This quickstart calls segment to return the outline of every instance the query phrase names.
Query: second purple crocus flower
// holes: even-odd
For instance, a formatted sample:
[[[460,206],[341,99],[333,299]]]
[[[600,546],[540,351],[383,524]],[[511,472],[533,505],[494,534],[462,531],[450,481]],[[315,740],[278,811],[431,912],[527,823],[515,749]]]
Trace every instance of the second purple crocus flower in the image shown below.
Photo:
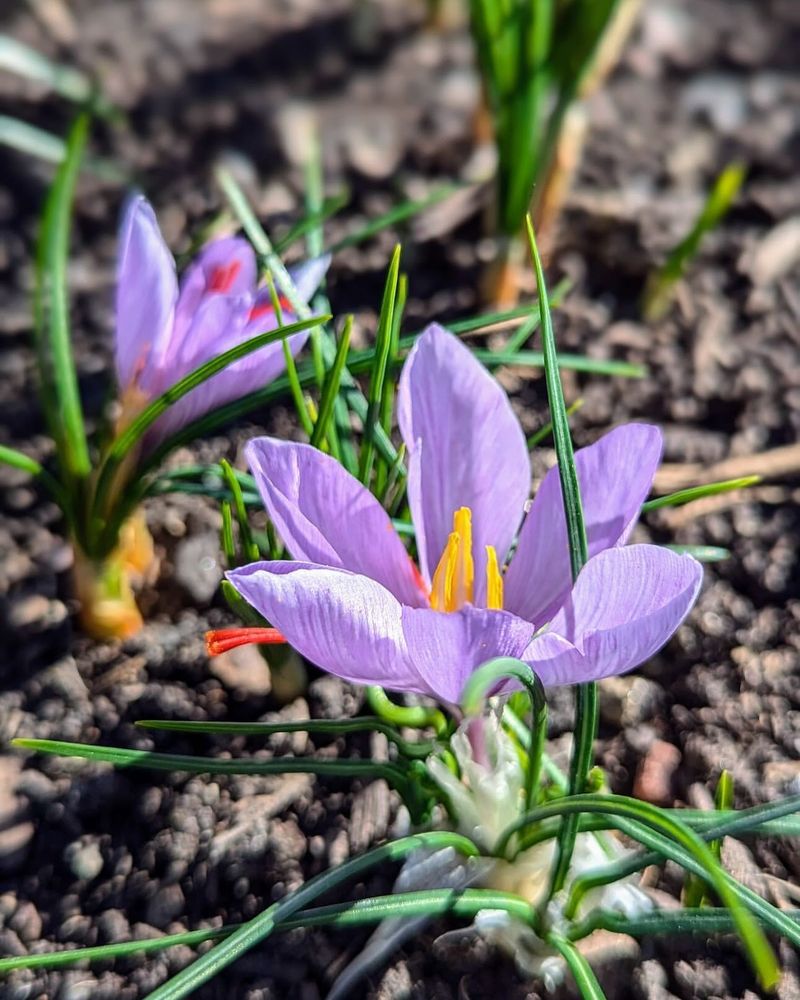
[[[268,289],[257,287],[257,263],[249,242],[237,237],[217,239],[206,245],[178,282],[174,260],[161,235],[153,209],[142,195],[129,199],[122,222],[117,272],[116,323],[116,365],[125,420],[204,362],[250,338],[278,327]],[[282,343],[274,342],[237,361],[176,402],[152,427],[145,438],[146,449],[205,413],[270,383],[286,368]],[[291,273],[301,299],[308,301],[319,285],[328,266],[328,257],[308,261]],[[306,330],[288,338],[292,356],[301,350],[309,334]],[[283,318],[286,324],[295,320],[287,303]]]
[[[661,435],[657,428],[639,423],[621,426],[575,454],[589,545],[589,560],[573,585],[558,471],[548,471],[523,521],[532,478],[524,435],[503,390],[463,344],[441,327],[431,326],[420,337],[404,365],[398,392],[399,426],[408,450],[408,498],[416,533],[420,569],[413,563],[388,516],[375,497],[332,458],[309,446],[264,437],[249,442],[247,456],[269,514],[294,561],[259,562],[228,573],[233,586],[310,661],[345,680],[433,696],[445,705],[457,705],[467,678],[479,665],[497,656],[513,656],[530,664],[545,685],[585,682],[631,670],[656,652],[674,632],[696,600],[703,572],[697,560],[653,545],[626,545],[661,458]]]

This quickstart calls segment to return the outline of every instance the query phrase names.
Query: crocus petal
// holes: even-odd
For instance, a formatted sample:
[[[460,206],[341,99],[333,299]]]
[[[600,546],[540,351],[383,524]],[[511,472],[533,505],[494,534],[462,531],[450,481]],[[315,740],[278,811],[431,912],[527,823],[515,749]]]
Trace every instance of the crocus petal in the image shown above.
[[[267,510],[280,536],[293,558],[317,564],[349,570],[376,580],[403,603],[422,607],[428,603],[411,560],[385,511],[371,493],[331,457],[308,445],[262,437],[248,442],[245,453]]]
[[[590,560],[581,572],[571,593],[546,630],[534,638],[522,657],[530,664],[545,685],[581,683],[623,673],[641,664],[661,648],[677,629],[696,600],[702,580],[702,566],[694,559],[651,544],[605,550]]]
[[[306,303],[310,301],[321,284],[330,265],[331,259],[331,254],[325,254],[289,268],[289,274],[301,300]]]
[[[286,363],[280,342],[268,345],[238,360],[193,390],[170,407],[148,432],[144,445],[146,451],[165,437],[206,413],[269,383],[284,369]],[[175,353],[168,353],[163,362],[165,388],[209,360],[245,339],[243,329],[251,302],[250,297],[216,295],[205,299],[198,310],[184,344],[174,346]],[[301,333],[290,339],[290,348],[296,352],[303,346],[307,333]]]
[[[457,612],[444,613],[426,609],[403,608],[403,628],[407,643],[408,655],[429,689],[439,701],[452,705],[458,705],[466,681],[478,666],[496,657],[520,657],[531,641],[534,629],[529,623],[506,612],[465,606]]]
[[[172,337],[173,344],[183,344],[189,335],[198,310],[205,299],[212,296],[236,296],[254,294],[257,270],[255,256],[251,246],[246,240],[236,237],[227,237],[214,240],[207,244],[187,268],[182,277]]]
[[[121,228],[117,272],[116,309],[116,364],[118,380],[123,390],[135,381],[147,392],[158,392],[159,388],[149,385],[149,363],[152,352],[157,351],[170,335],[177,296],[177,282],[174,260],[161,235],[152,207],[141,194],[128,199]]]
[[[404,366],[399,385],[398,422],[415,468],[416,489],[408,495],[416,529],[422,572],[430,581],[453,527],[453,513],[462,506],[471,508],[475,567],[475,604],[482,604],[485,598],[486,546],[491,544],[502,562],[519,525],[530,486],[530,468],[524,436],[507,397],[498,383],[455,336],[433,324],[420,335]]]
[[[581,493],[590,557],[626,541],[638,518],[642,504],[649,492],[661,456],[662,438],[659,429],[650,425],[631,423],[612,430],[594,444],[576,452],[575,459]],[[537,624],[545,623],[564,600],[572,584],[569,550],[558,469],[554,466],[545,476],[521,530],[518,546],[505,577],[505,608]]]
[[[394,596],[374,580],[342,570],[299,562],[273,561],[253,564],[228,572],[227,577],[242,596],[285,636],[289,643],[311,662],[342,679],[360,684],[377,684],[398,691],[429,693],[408,655],[403,628],[403,608]]]

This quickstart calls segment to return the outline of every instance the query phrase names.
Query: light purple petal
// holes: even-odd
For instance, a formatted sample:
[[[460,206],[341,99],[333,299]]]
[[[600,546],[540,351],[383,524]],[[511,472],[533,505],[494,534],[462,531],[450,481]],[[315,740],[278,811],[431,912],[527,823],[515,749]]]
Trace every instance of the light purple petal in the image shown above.
[[[275,627],[279,629],[294,648],[317,666],[345,680],[360,684],[377,684],[394,690],[428,694],[428,690],[409,657],[404,634],[402,606],[385,588],[371,579],[342,570],[296,562],[273,561],[255,564],[231,571],[227,575],[239,593]]]
[[[661,648],[678,628],[696,600],[702,581],[702,566],[690,556],[678,554],[657,546],[635,545],[605,550],[590,560],[582,571],[568,599],[544,632],[535,637],[522,657],[530,664],[545,685],[581,683],[623,673],[637,667]]]
[[[190,336],[197,312],[204,301],[211,297],[253,295],[255,290],[257,270],[254,252],[247,241],[238,237],[226,237],[209,242],[188,267],[182,276],[176,312],[172,343],[173,348],[184,343]]]
[[[320,256],[289,268],[289,274],[301,300],[308,304],[320,286],[330,265],[331,259],[331,254],[324,254]]]
[[[275,342],[241,358],[195,389],[172,406],[149,431],[145,441],[145,450],[152,448],[155,443],[209,411],[267,385],[285,370],[285,359],[281,342]],[[218,295],[205,299],[193,322],[187,342],[193,349],[189,355],[167,360],[169,378],[166,386],[173,384],[200,365],[247,338],[247,331],[243,328],[249,308],[250,299],[246,296],[236,297]],[[288,338],[293,355],[301,350],[308,336],[308,330]]]
[[[135,381],[147,392],[159,392],[149,382],[149,365],[151,356],[170,335],[177,296],[177,284],[174,260],[161,235],[152,207],[141,194],[128,199],[121,227],[117,271],[116,310],[116,365],[119,384],[123,390]]]
[[[575,457],[583,506],[590,557],[626,541],[638,518],[641,506],[648,494],[661,457],[662,439],[660,429],[650,425],[633,423],[615,428],[594,444],[576,452]],[[545,476],[521,530],[518,546],[505,577],[505,608],[539,625],[547,621],[563,601],[572,584],[569,551],[558,468],[553,466]]]
[[[390,518],[372,494],[334,459],[309,445],[263,437],[249,441],[245,453],[266,508],[280,536],[293,558],[311,563],[345,569],[372,578],[385,587],[401,602],[413,606],[427,606],[427,600],[410,557],[393,527]]]
[[[460,341],[441,327],[432,324],[421,334],[404,365],[398,392],[398,418],[401,432],[411,457],[410,464],[416,463],[414,490],[408,494],[416,530],[422,571],[429,581],[439,561],[452,528],[454,512],[463,505],[472,510],[475,571],[475,604],[483,603],[485,597],[486,545],[494,546],[502,563],[518,527],[530,486],[530,467],[524,435],[503,389]]]
[[[465,606],[456,613],[444,613],[426,609],[403,608],[403,624],[409,657],[432,693],[441,701],[453,705],[458,705],[467,679],[482,664],[494,658],[503,656],[520,657],[530,642],[534,631],[530,624],[508,613]]]

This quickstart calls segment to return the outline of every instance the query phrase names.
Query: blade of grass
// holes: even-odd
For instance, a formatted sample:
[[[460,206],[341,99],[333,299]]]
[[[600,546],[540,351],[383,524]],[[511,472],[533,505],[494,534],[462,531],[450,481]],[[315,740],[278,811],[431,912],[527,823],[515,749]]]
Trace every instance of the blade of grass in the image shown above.
[[[440,833],[427,833],[404,838],[372,850],[310,880],[301,887],[242,926],[201,958],[186,968],[150,995],[149,1000],[181,1000],[224,969],[232,962],[269,936],[280,922],[296,914],[309,903],[342,883],[379,865],[401,860],[414,850],[453,847],[467,857],[477,855],[477,850],[471,842],[456,834]]]
[[[411,742],[403,739],[395,727],[376,717],[363,716],[350,719],[326,720],[302,720],[294,722],[265,723],[213,722],[197,722],[178,720],[141,720],[136,722],[137,727],[150,730],[200,734],[206,735],[255,736],[267,738],[272,735],[297,732],[305,732],[309,734],[332,735],[338,736],[367,731],[380,732],[401,749],[405,755],[415,757],[425,757],[433,751],[433,744],[427,741]]]
[[[691,261],[698,253],[702,240],[709,231],[718,225],[730,208],[738,194],[746,174],[746,167],[741,163],[734,163],[727,166],[718,177],[697,219],[689,232],[671,252],[662,268],[649,276],[643,300],[643,310],[646,320],[653,321],[660,319],[668,309],[675,286]]]
[[[364,423],[364,434],[359,465],[359,478],[368,488],[371,480],[375,449],[375,441],[378,430],[383,429],[380,424],[381,408],[388,363],[391,351],[394,328],[394,315],[397,299],[401,248],[397,244],[391,259],[385,283],[376,335],[376,343],[368,390],[368,405]]]
[[[115,471],[152,425],[170,406],[212,377],[238,360],[271,343],[285,338],[325,321],[326,317],[311,317],[250,338],[207,361],[179,380],[162,394],[146,406],[131,423],[111,444],[100,472],[95,493],[94,516],[102,518],[108,491],[111,485]]]
[[[658,808],[642,801],[619,795],[575,794],[543,805],[531,811],[508,827],[497,844],[496,853],[502,856],[514,834],[551,816],[577,816],[582,812],[598,812],[610,817],[617,817],[634,822],[636,826],[652,829],[669,843],[673,842],[695,861],[700,870],[713,886],[721,901],[731,912],[736,928],[763,988],[772,990],[780,978],[780,971],[775,957],[763,931],[731,885],[735,881],[723,870],[704,841],[687,826]]]
[[[403,788],[407,782],[407,777],[398,767],[389,763],[360,760],[338,760],[282,757],[274,760],[246,759],[225,759],[99,746],[61,741],[20,738],[11,741],[13,746],[36,752],[85,759],[93,762],[108,763],[120,767],[198,774],[252,774],[309,773],[342,777],[382,777],[395,788]]]
[[[244,556],[246,561],[258,561],[260,557],[260,552],[252,537],[241,487],[238,479],[235,475],[231,466],[226,460],[222,459],[219,464],[232,496],[239,526],[239,536]],[[232,563],[229,559],[229,565],[237,565]],[[228,504],[229,514],[231,510]]]
[[[699,499],[749,487],[762,482],[762,476],[752,475],[735,479],[726,480],[701,486],[683,489],[670,494],[647,501],[642,506],[642,512],[646,513],[660,508],[678,506]]]
[[[556,932],[552,932],[547,935],[547,940],[562,956],[569,967],[581,996],[587,1000],[606,1000],[606,996],[602,990],[587,960],[569,939]]]
[[[253,212],[243,193],[231,174],[223,168],[218,168],[216,172],[217,180],[231,207],[256,251],[272,274],[279,289],[286,297],[298,317],[302,318],[310,316],[310,309],[300,298],[288,272],[273,248],[269,238]],[[366,419],[368,403],[346,367],[342,374],[342,383],[346,404],[362,422]],[[321,332],[319,341],[325,366],[331,368],[335,358],[335,346],[331,337],[326,332]],[[376,435],[376,445],[390,462],[395,459],[396,451],[381,427]],[[337,414],[337,425],[346,425],[346,416]],[[337,399],[337,412],[341,403]]]
[[[356,245],[363,242],[382,231],[408,219],[443,201],[466,186],[463,182],[456,182],[446,184],[436,189],[423,199],[409,199],[394,207],[384,214],[370,221],[352,233],[333,244],[328,248],[328,252],[334,254],[345,248]]]
[[[287,338],[283,338],[282,345],[287,377],[298,418],[307,436],[312,436],[314,422],[298,379],[295,361]],[[279,326],[283,326],[283,312],[271,273],[267,272],[266,279],[273,309]]]
[[[553,426],[552,421],[549,421],[536,432],[527,439],[527,448],[531,450],[540,444],[552,434]],[[567,418],[571,416],[579,410],[584,405],[584,400],[579,397],[566,411]]]
[[[572,576],[575,581],[588,559],[588,548],[578,479],[560,375],[558,358],[544,275],[531,219],[527,215],[526,226],[531,254],[536,275],[545,369],[545,376],[567,531]],[[569,790],[572,795],[583,793],[593,757],[593,745],[598,723],[598,700],[596,683],[578,684],[576,695],[576,729],[569,776]],[[577,814],[566,815],[557,842],[557,850],[547,899],[563,887],[571,862],[577,831]]]
[[[335,406],[348,353],[353,323],[353,315],[348,315],[345,320],[345,324],[338,342],[333,363],[329,371],[323,388],[318,417],[311,436],[311,444],[316,447],[321,448],[327,439],[333,453],[337,454],[329,438]]]
[[[69,251],[70,223],[77,179],[88,135],[89,120],[87,115],[80,115],[72,127],[67,142],[66,156],[57,173],[46,202],[37,258],[36,319],[41,326],[37,334],[45,395],[52,386],[53,398],[47,402],[45,412],[51,423],[50,429],[57,446],[59,461],[66,476],[81,481],[91,472],[91,467],[69,328],[69,308],[67,288],[67,263]]]

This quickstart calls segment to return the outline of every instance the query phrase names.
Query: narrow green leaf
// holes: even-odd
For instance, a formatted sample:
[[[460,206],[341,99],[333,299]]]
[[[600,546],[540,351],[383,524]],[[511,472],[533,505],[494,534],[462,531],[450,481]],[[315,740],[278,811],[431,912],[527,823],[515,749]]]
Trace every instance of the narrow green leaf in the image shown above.
[[[239,528],[239,535],[244,555],[246,561],[257,561],[261,558],[258,546],[254,543],[248,519],[244,498],[239,480],[230,464],[223,458],[220,462],[220,467],[231,494]],[[237,564],[228,562],[231,566]]]
[[[536,432],[527,439],[527,448],[531,450],[540,444],[551,435],[553,428],[552,421],[549,421]],[[580,397],[567,409],[566,413],[568,417],[577,412],[584,404],[584,400]]]
[[[106,102],[99,98],[94,84],[86,75],[72,66],[56,63],[45,57],[39,52],[7,34],[0,34],[0,69],[15,73],[43,84],[63,97],[77,104],[83,105],[91,103],[94,113],[108,113],[112,110]]]
[[[577,941],[599,929],[641,937],[663,935],[673,937],[698,934],[706,937],[713,934],[724,934],[734,932],[735,926],[732,915],[723,908],[682,909],[666,911],[661,910],[630,918],[610,911],[594,910],[584,920],[570,928],[569,936]],[[783,911],[784,916],[797,924],[800,931],[800,910]]]
[[[736,928],[763,988],[772,989],[780,979],[780,971],[775,957],[763,932],[730,884],[733,880],[725,873],[704,841],[687,826],[654,806],[625,796],[614,795],[576,794],[538,807],[515,822],[505,831],[496,848],[497,853],[502,855],[514,835],[530,825],[553,816],[578,815],[582,812],[599,812],[608,817],[620,817],[635,821],[640,825],[654,830],[665,839],[673,841],[697,862],[723,903],[731,912]]]
[[[36,752],[86,759],[93,762],[109,763],[117,767],[126,767],[173,772],[183,772],[197,774],[246,774],[311,773],[321,776],[359,777],[374,778],[382,777],[395,787],[402,788],[406,783],[406,775],[393,764],[360,760],[338,760],[283,757],[269,760],[251,759],[224,759],[91,745],[52,740],[26,739],[14,739],[11,745]]]
[[[746,174],[746,166],[741,163],[734,163],[727,166],[718,177],[692,228],[671,252],[662,268],[649,276],[643,300],[643,310],[646,318],[651,321],[661,318],[669,307],[676,284],[682,276],[688,265],[698,252],[704,236],[712,229],[717,226],[728,211],[738,194]]]
[[[368,406],[364,424],[364,439],[362,445],[359,467],[359,480],[369,488],[372,473],[376,435],[381,426],[380,422],[381,408],[388,363],[391,351],[394,326],[394,313],[397,297],[401,248],[397,244],[392,256],[386,278],[376,334],[376,343],[368,390]]]
[[[577,987],[582,997],[586,1000],[607,1000],[586,958],[582,955],[571,941],[556,932],[552,932],[547,935],[547,942],[556,948],[565,960],[574,978]]]
[[[71,129],[67,142],[66,156],[58,171],[46,203],[37,258],[37,307],[36,311],[43,392],[47,395],[52,387],[53,399],[48,399],[45,411],[51,423],[50,430],[57,445],[59,460],[65,475],[82,481],[91,470],[77,377],[70,338],[67,281],[67,265],[69,250],[70,223],[77,179],[88,134],[89,121],[87,115],[80,115]]]
[[[288,272],[273,248],[271,242],[232,175],[222,167],[216,171],[217,180],[230,205],[255,249],[271,272],[279,289],[286,297],[298,317],[302,318],[310,316],[310,309],[300,298]],[[342,374],[342,384],[347,405],[363,423],[366,419],[368,403],[346,366]],[[325,365],[331,368],[335,358],[335,346],[331,337],[321,332],[319,343]],[[390,462],[394,460],[396,452],[390,440],[381,430],[376,435],[376,445]],[[313,366],[310,373],[312,381],[317,378]],[[337,399],[337,411],[341,408]],[[342,416],[341,424],[347,422]]]
[[[783,800],[720,816],[714,813],[688,810],[662,811],[667,815],[672,816],[693,829],[705,840],[713,840],[728,836],[739,836],[749,833],[783,832],[788,828],[777,825],[780,819],[800,810],[800,796],[792,796]],[[593,889],[625,878],[649,866],[662,863],[663,859],[657,852],[639,853],[577,877],[573,882],[565,912],[568,917],[574,915],[581,900]],[[790,825],[788,833],[795,832]]]
[[[526,224],[531,254],[536,275],[545,368],[545,378],[560,480],[573,581],[588,560],[588,548],[578,479],[559,369],[559,365],[543,270],[531,219],[527,215]],[[587,776],[593,762],[593,745],[598,723],[598,700],[596,683],[591,682],[577,685],[575,739],[570,765],[569,790],[573,796],[585,791]],[[563,887],[571,862],[578,826],[577,814],[566,815],[558,842],[548,899]]]
[[[340,385],[348,353],[353,324],[353,315],[348,315],[338,342],[333,363],[329,371],[323,388],[319,412],[311,437],[311,445],[320,448],[325,442],[331,429],[335,403],[339,395]]]
[[[731,555],[731,551],[723,547],[700,545],[690,545],[670,544],[664,547],[679,553],[691,555],[699,561],[706,563],[712,563],[727,560]]]
[[[295,407],[295,411],[306,434],[309,438],[313,432],[313,421],[299,382],[295,361],[288,339],[283,339],[282,344],[286,373]],[[278,325],[283,327],[283,314],[279,296],[276,290],[272,274],[267,272],[266,279],[272,305]]]
[[[745,488],[761,482],[762,477],[757,475],[747,476],[680,490],[670,494],[647,501],[642,506],[642,512],[647,513],[660,508],[677,506],[691,502],[695,500]]]
[[[432,752],[433,744],[427,741],[411,742],[404,740],[395,727],[376,717],[363,716],[350,719],[330,720],[313,719],[272,723],[202,722],[175,720],[140,720],[135,724],[142,729],[209,735],[250,736],[267,737],[278,734],[306,732],[310,735],[314,734],[338,736],[361,732],[381,732],[408,755],[416,757],[425,757]]]
[[[329,252],[334,254],[343,249],[364,242],[380,232],[420,213],[443,201],[465,187],[464,182],[455,182],[446,184],[436,189],[423,199],[409,199],[397,205],[382,215],[368,222],[329,247]]]
[[[174,403],[236,361],[271,343],[285,338],[325,321],[329,316],[306,319],[254,336],[210,359],[182,378],[149,404],[111,444],[100,472],[95,495],[94,517],[102,517],[107,497],[116,469],[157,419]]]
[[[332,890],[342,883],[379,865],[404,859],[412,851],[423,849],[434,850],[450,846],[467,856],[475,856],[478,852],[471,842],[457,834],[443,833],[427,833],[404,838],[372,850],[310,880],[301,887],[248,922],[211,950],[151,994],[148,1000],[177,1000],[190,995],[201,985],[218,974],[232,962],[268,937],[280,922],[293,916],[318,897]]]

